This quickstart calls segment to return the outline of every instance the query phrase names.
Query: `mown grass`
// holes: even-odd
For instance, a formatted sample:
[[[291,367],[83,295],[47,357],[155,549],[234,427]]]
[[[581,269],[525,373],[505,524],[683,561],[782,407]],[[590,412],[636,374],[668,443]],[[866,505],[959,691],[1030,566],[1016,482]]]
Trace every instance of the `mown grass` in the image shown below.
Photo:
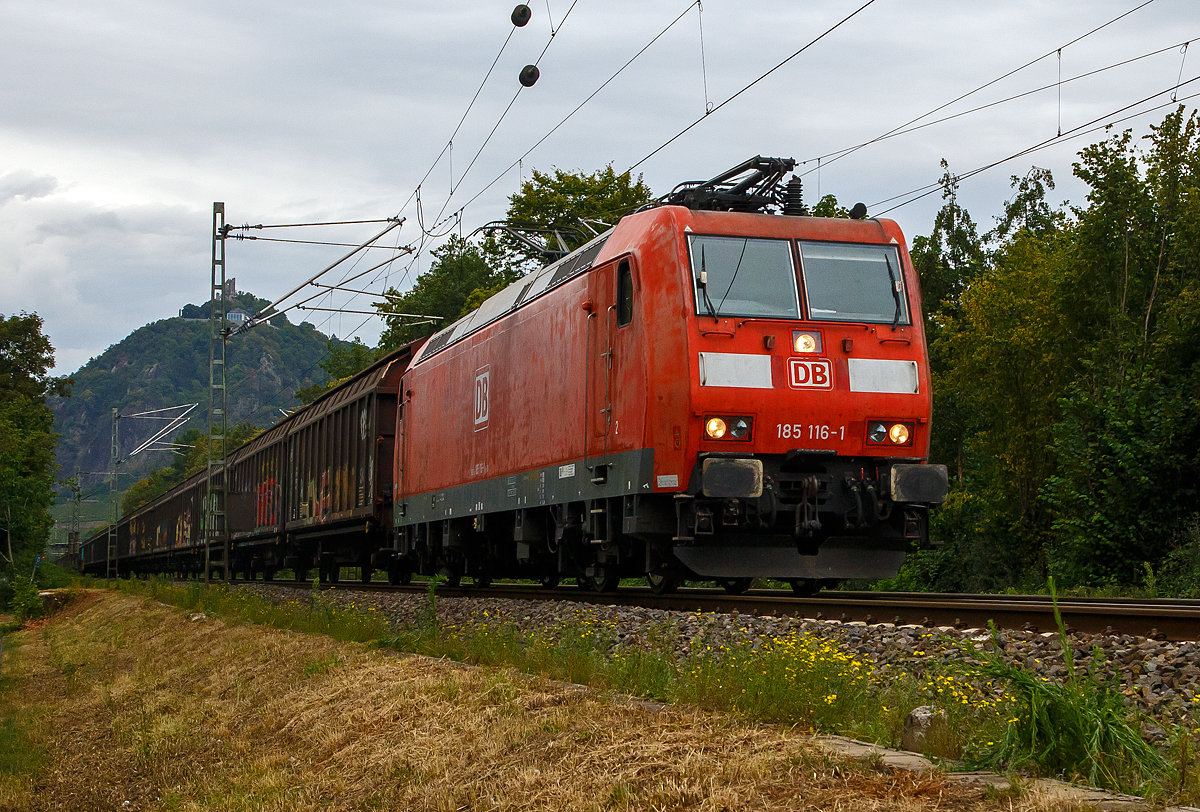
[[[1000,806],[934,773],[896,773],[823,756],[807,738],[788,729],[744,724],[733,715],[712,715],[682,704],[655,713],[507,669],[466,669],[437,659],[392,656],[321,635],[284,633],[231,618],[191,618],[143,596],[112,592],[89,595],[68,614],[18,634],[23,641],[12,692],[0,692],[0,702],[16,696],[46,718],[36,730],[50,757],[34,780],[8,786],[0,771],[0,809],[162,809],[166,810],[473,809],[586,810],[624,812],[646,809],[832,809],[850,804],[858,811],[1068,812],[1072,804],[1032,793]]]
[[[47,757],[46,750],[36,742],[27,725],[18,720],[18,716],[14,715],[0,721],[0,772],[12,776],[36,775],[45,764]]]
[[[639,646],[616,645],[616,627],[582,612],[553,627],[529,631],[482,614],[472,623],[457,628],[439,622],[436,580],[431,580],[425,601],[414,627],[395,629],[371,606],[341,605],[315,589],[305,598],[276,603],[250,592],[155,581],[121,583],[118,589],[209,614],[460,662],[508,668],[617,693],[737,714],[750,720],[798,726],[893,746],[900,745],[905,717],[915,706],[933,705],[946,715],[927,741],[925,754],[967,764],[1082,780],[1101,787],[1175,800],[1200,798],[1197,729],[1168,724],[1169,744],[1160,751],[1142,739],[1138,717],[1125,707],[1120,691],[1099,681],[1098,668],[1078,669],[1070,658],[1073,647],[1064,639],[1070,675],[1064,684],[1052,683],[988,650],[969,649],[965,661],[926,660],[919,673],[895,671],[880,677],[866,660],[817,635],[799,632],[710,649],[679,659],[666,642],[677,637],[671,627],[651,627]],[[339,664],[331,660],[311,663],[303,669],[306,677],[323,674]]]

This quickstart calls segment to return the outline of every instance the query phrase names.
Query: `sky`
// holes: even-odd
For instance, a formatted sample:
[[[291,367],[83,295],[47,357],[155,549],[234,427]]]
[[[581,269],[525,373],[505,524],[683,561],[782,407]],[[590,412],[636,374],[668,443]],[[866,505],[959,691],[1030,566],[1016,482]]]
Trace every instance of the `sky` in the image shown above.
[[[709,0],[703,1],[539,0],[526,27],[512,26],[513,2],[462,0],[453,3],[369,2],[151,2],[144,0],[0,1],[0,242],[0,314],[38,312],[56,350],[56,374],[69,374],[137,328],[209,297],[212,202],[224,201],[228,222],[238,225],[406,218],[380,244],[422,249],[412,254],[374,249],[321,279],[330,284],[396,256],[395,261],[350,283],[359,290],[408,289],[446,233],[468,233],[504,213],[508,200],[533,168],[593,171],[607,165],[641,174],[657,195],[685,180],[705,179],[758,154],[797,158],[808,203],[827,193],[898,221],[908,238],[929,233],[941,194],[884,201],[939,180],[942,159],[959,175],[1049,141],[1049,146],[963,180],[958,198],[985,232],[1010,196],[1010,178],[1038,165],[1055,174],[1054,202],[1083,203],[1088,189],[1070,173],[1079,148],[1104,138],[1104,122],[1143,136],[1179,100],[1192,109],[1200,98],[1200,43],[1188,55],[1181,44],[1200,36],[1200,5],[1193,0],[872,0]],[[275,301],[342,256],[350,247],[230,240],[226,264],[239,289]],[[262,237],[360,244],[383,227],[377,223],[246,232]],[[292,311],[327,333],[376,342],[382,325],[371,316]],[[837,152],[877,138],[950,102],[921,129],[879,141],[839,158]],[[338,292],[309,305],[370,312],[371,297]],[[541,70],[537,84],[522,90],[517,76],[531,62]],[[944,121],[936,120],[1019,95],[1027,95]],[[958,102],[954,99],[1028,65]]]

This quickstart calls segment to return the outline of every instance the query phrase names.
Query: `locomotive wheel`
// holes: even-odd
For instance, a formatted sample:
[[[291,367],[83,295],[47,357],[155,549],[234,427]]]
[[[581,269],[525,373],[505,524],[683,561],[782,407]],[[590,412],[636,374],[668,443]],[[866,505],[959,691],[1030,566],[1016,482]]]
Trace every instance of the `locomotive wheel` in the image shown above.
[[[543,575],[540,580],[541,585],[543,589],[554,589],[560,584],[560,576],[556,573],[549,573]]]
[[[603,593],[616,591],[619,581],[619,574],[615,568],[611,568],[597,565],[593,569],[593,574],[591,577],[592,588],[597,592]]]
[[[809,597],[819,592],[822,586],[821,581],[810,579],[791,579],[790,584],[795,595],[801,597]]]
[[[740,595],[744,594],[753,586],[754,578],[730,578],[728,579],[718,579],[717,584],[723,588],[726,593],[733,595]]]
[[[669,594],[675,592],[678,586],[678,578],[673,570],[666,570],[658,572],[648,572],[646,576],[647,581],[651,590],[655,594]]]

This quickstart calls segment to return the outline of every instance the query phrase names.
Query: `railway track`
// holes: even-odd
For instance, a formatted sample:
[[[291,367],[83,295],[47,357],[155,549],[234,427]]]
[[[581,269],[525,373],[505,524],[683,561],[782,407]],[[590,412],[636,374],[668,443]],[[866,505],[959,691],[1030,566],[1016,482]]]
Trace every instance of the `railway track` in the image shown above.
[[[911,624],[927,626],[986,627],[989,621],[1002,628],[1041,632],[1055,631],[1054,606],[1048,596],[829,591],[802,598],[781,590],[755,590],[743,595],[730,595],[719,589],[683,588],[670,595],[656,595],[647,588],[624,588],[607,594],[566,586],[548,590],[536,585],[506,584],[450,587],[442,583],[436,592],[442,597],[484,597],[531,600],[555,600],[589,604],[631,606],[663,610],[738,613],[754,615],[795,616],[851,622]],[[1068,629],[1082,633],[1117,633],[1177,641],[1200,639],[1200,600],[1157,600],[1090,598],[1060,598],[1057,606]],[[321,584],[321,588],[366,591],[423,593],[428,589],[425,583],[391,586],[386,584],[345,581],[338,584]],[[311,582],[275,581],[271,585],[311,589]],[[236,578],[233,583],[250,583]]]

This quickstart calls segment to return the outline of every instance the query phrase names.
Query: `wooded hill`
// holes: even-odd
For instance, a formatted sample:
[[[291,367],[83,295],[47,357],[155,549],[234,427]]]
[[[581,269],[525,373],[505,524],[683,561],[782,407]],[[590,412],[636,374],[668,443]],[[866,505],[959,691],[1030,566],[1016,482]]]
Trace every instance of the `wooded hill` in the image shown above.
[[[61,477],[72,476],[76,470],[98,472],[109,468],[112,408],[126,415],[188,403],[199,403],[186,427],[206,431],[209,377],[207,305],[186,305],[183,317],[164,319],[141,327],[75,372],[71,398],[50,398],[55,415],[55,431],[62,435],[56,451]],[[231,338],[228,348],[229,427],[245,422],[266,428],[282,416],[280,410],[296,408],[295,389],[325,383],[328,374],[318,365],[327,353],[330,339],[306,321],[296,326],[280,314],[271,323]],[[122,454],[128,453],[152,433],[152,420],[121,420]],[[141,454],[122,465],[122,470],[140,477],[172,462],[167,454],[158,452]],[[229,305],[253,313],[270,303],[240,292]],[[84,477],[85,490],[97,479]],[[121,484],[124,489],[133,481],[132,477]]]

